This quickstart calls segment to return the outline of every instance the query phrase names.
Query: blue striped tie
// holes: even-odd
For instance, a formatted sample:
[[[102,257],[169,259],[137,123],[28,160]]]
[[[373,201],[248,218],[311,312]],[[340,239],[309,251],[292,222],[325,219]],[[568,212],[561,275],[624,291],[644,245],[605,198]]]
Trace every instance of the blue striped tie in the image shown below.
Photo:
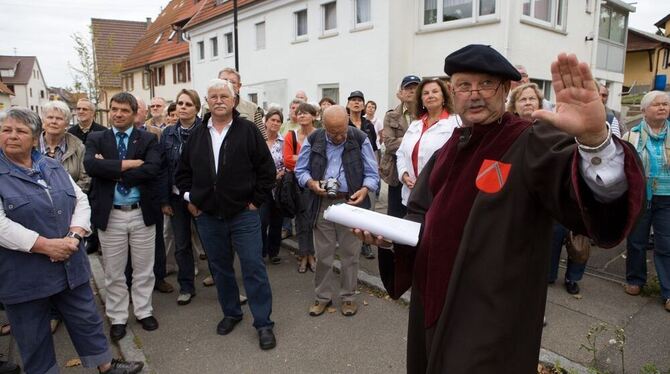
[[[126,156],[127,152],[127,148],[124,141],[127,136],[127,134],[123,132],[117,132],[116,135],[118,138],[118,152],[120,160],[124,160]],[[122,195],[125,196],[130,193],[130,189],[124,184],[119,182],[116,187],[117,191]]]

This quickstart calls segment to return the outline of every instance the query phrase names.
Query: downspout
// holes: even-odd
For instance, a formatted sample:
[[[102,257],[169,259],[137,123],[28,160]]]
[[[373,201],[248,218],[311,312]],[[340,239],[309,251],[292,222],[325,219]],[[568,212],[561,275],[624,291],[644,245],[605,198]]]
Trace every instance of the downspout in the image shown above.
[[[149,73],[150,99],[154,97],[155,95],[153,75],[150,68],[148,64],[146,65],[145,66],[145,71]]]

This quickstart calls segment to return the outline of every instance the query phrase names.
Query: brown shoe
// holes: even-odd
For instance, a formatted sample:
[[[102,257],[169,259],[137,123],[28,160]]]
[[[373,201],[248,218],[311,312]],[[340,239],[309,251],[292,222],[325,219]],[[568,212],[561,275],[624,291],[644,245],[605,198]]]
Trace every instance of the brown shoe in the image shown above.
[[[665,310],[668,312],[670,312],[670,299],[666,299],[664,305]]]
[[[156,290],[160,292],[161,293],[171,293],[174,291],[174,287],[169,283],[167,281],[163,280],[164,281],[158,281],[155,283],[154,290]]]
[[[325,312],[326,308],[332,304],[331,300],[327,302],[316,300],[313,305],[309,308],[309,315],[312,316],[319,316]]]
[[[641,292],[641,288],[640,286],[627,284],[624,287],[624,291],[628,294],[630,295],[635,296],[639,295]]]
[[[352,316],[356,314],[357,312],[357,304],[353,301],[343,301],[341,305],[341,311],[342,315],[347,316]]]

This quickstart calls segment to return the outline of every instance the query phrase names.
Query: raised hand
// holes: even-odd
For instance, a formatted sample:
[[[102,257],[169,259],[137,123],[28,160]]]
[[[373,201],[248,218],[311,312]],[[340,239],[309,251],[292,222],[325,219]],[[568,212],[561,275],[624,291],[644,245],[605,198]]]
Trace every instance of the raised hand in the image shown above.
[[[552,112],[544,110],[538,110],[533,113],[534,118],[546,121],[565,132],[577,138],[580,143],[589,146],[597,146],[607,139],[606,117],[605,110],[588,65],[583,62],[579,62],[574,54],[561,53],[551,65],[552,83],[556,96],[556,111]]]

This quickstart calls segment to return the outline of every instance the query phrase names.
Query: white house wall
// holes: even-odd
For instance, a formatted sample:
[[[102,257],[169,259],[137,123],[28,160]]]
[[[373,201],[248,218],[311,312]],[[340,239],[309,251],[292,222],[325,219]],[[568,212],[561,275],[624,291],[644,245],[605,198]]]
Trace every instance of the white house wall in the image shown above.
[[[278,103],[285,108],[297,90],[304,90],[311,101],[316,102],[321,99],[320,84],[339,84],[339,102],[344,103],[352,90],[362,90],[367,98],[377,101],[380,109],[386,111],[389,88],[388,75],[388,24],[389,14],[387,1],[371,0],[372,27],[359,31],[353,30],[354,0],[337,0],[337,36],[321,37],[322,10],[321,5],[330,1],[326,0],[292,1],[276,0],[262,2],[256,6],[244,9],[240,12],[238,28],[240,53],[239,58],[240,72],[242,76],[242,96],[254,92],[259,94],[260,104]],[[203,97],[208,82],[224,67],[234,67],[234,55],[224,56],[224,34],[232,30],[232,17],[224,17],[195,28],[189,31],[191,38],[190,45],[193,86]],[[294,37],[294,12],[307,8],[308,15],[308,29],[307,40],[296,41]],[[266,48],[256,50],[256,24],[265,21]],[[215,35],[220,42],[219,49],[221,56],[212,59],[209,41]],[[206,56],[204,60],[198,62],[197,47],[199,41],[205,41]]]

